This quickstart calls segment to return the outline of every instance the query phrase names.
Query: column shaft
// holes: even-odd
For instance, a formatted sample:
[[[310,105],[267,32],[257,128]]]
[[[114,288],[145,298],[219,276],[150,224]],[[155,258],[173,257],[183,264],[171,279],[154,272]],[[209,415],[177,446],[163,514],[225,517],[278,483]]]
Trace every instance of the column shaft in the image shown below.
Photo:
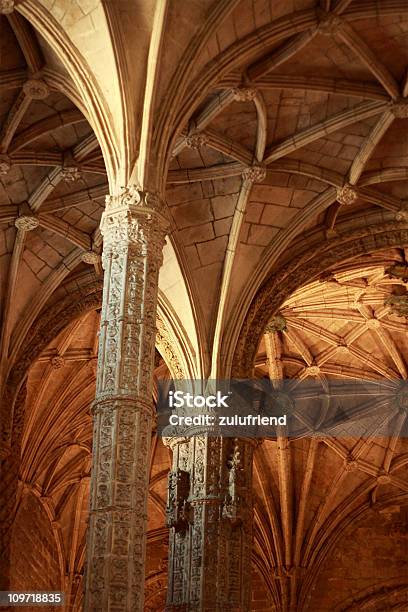
[[[167,513],[170,530],[169,569],[167,611],[220,612],[224,611],[247,612],[250,608],[250,587],[252,537],[252,465],[254,441],[217,437],[195,436],[188,439],[168,441],[173,448],[173,465],[169,477],[169,488]]]
[[[152,381],[159,268],[161,264],[166,225],[159,198],[132,187],[124,190],[120,196],[108,197],[101,223],[104,245],[103,255],[104,287],[99,346],[96,397],[93,407],[94,423],[90,521],[89,519],[85,604],[87,611],[141,611],[143,606],[145,555],[146,514],[148,490],[148,469],[152,413]]]

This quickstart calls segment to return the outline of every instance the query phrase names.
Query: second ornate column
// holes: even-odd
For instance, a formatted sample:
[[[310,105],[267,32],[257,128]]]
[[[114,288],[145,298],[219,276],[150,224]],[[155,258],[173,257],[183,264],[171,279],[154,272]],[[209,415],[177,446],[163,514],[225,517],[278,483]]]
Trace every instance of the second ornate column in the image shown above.
[[[184,611],[189,612],[246,612],[250,611],[251,589],[251,565],[253,513],[252,504],[252,472],[253,452],[257,441],[199,435],[189,438],[169,439],[165,442],[173,448],[173,465],[169,477],[168,505],[167,512],[169,533],[169,574],[166,612]]]
[[[103,253],[104,285],[99,347],[96,397],[93,407],[94,426],[93,443],[93,460],[85,594],[85,611],[143,611],[145,556],[146,513],[148,490],[148,468],[152,413],[152,382],[156,327],[155,322],[158,287],[158,277],[167,225],[160,200],[154,195],[130,186],[120,196],[108,196],[101,222],[104,245]]]

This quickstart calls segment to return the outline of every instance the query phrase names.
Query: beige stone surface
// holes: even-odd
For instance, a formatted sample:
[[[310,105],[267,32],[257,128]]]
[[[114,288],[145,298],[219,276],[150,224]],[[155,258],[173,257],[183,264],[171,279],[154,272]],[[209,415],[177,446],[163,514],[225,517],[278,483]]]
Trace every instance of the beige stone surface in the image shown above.
[[[369,376],[394,380],[407,379],[406,318],[406,279],[387,274],[390,267],[408,265],[407,188],[408,169],[407,108],[408,11],[405,1],[318,0],[209,0],[179,1],[21,0],[12,4],[0,0],[0,243],[0,322],[1,456],[6,458],[0,493],[1,538],[6,551],[4,577],[13,579],[15,588],[30,588],[21,565],[42,576],[41,588],[64,583],[71,610],[83,609],[83,577],[92,434],[89,408],[94,396],[98,319],[101,304],[103,239],[99,226],[107,195],[117,196],[123,186],[162,199],[169,229],[159,276],[155,374],[147,388],[154,399],[158,377],[227,377],[232,374],[318,379],[324,389],[329,377]],[[407,416],[402,406],[393,418],[391,438],[366,440],[268,440],[256,451],[254,465],[255,527],[252,610],[404,610],[407,606],[406,554],[406,442],[398,437]],[[153,428],[148,490],[142,491],[148,502],[147,563],[144,611],[164,610],[167,577],[166,478],[172,459]],[[286,319],[288,328],[265,337],[264,328],[279,311]],[[145,298],[139,325],[156,315],[155,300]],[[40,555],[31,554],[47,538]],[[147,342],[152,349],[153,331]]]

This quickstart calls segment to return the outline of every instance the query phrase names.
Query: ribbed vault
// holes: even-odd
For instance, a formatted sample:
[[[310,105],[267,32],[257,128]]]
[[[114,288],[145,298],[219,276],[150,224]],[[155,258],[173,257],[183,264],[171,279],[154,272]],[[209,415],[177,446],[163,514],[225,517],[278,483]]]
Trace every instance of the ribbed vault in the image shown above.
[[[259,288],[300,234],[319,227],[321,241],[336,239],[344,219],[351,220],[369,214],[382,220],[406,221],[405,152],[399,136],[407,118],[405,47],[404,31],[406,20],[404,3],[384,1],[380,6],[371,2],[279,3],[257,2],[250,7],[245,1],[229,7],[230,15],[209,38],[197,61],[187,97],[180,106],[178,128],[182,134],[174,132],[167,181],[167,198],[177,230],[174,237],[187,263],[186,273],[196,291],[212,353],[212,371],[230,367],[236,332]]]
[[[18,440],[6,463],[11,480],[19,474],[17,506],[11,497],[3,507],[20,525],[36,516],[52,546],[47,574],[66,588],[72,609],[81,609],[92,432],[90,410],[94,394],[98,317],[102,281],[100,219],[109,182],[115,192],[129,180],[159,194],[167,203],[170,229],[160,281],[159,348],[169,367],[158,356],[155,375],[228,377],[231,373],[273,378],[316,379],[324,390],[330,378],[371,377],[399,381],[407,378],[406,320],[391,311],[405,294],[407,277],[390,275],[389,268],[406,269],[408,241],[408,153],[405,135],[408,118],[408,14],[406,0],[203,0],[191,4],[168,0],[152,2],[0,1],[0,273],[0,382],[6,384],[1,456]],[[265,440],[255,453],[255,489],[254,610],[406,610],[407,448],[398,435],[407,419],[404,408],[389,417],[393,433],[390,438],[332,439]],[[153,434],[151,455],[146,610],[161,611],[165,599],[167,539],[165,524],[166,477],[170,462],[167,450]],[[360,563],[357,585],[349,575],[340,583],[338,575],[355,567],[358,549],[374,562]],[[12,563],[19,561],[14,541],[19,529],[12,531]],[[284,321],[279,330],[267,325],[278,316]],[[10,482],[2,481],[2,499]],[[24,575],[14,574],[23,589]]]
[[[255,538],[253,557],[254,596],[253,609],[278,610],[353,610],[364,604],[381,611],[385,601],[401,611],[406,605],[406,569],[407,443],[400,435],[406,424],[406,406],[394,409],[382,400],[369,408],[367,433],[360,437],[315,436],[313,432],[295,441],[280,435],[277,440],[264,440],[256,451],[254,468]],[[255,375],[277,381],[284,378],[299,381],[313,377],[327,393],[330,381],[355,378],[396,381],[406,379],[407,356],[406,319],[395,314],[387,300],[400,289],[405,290],[406,250],[394,248],[339,265],[294,293],[273,316],[259,346],[255,363]],[[73,609],[81,609],[83,570],[92,437],[90,408],[94,395],[98,321],[98,312],[93,310],[68,326],[39,356],[29,375],[20,472],[20,508],[26,496],[34,496],[45,510],[54,535],[61,582],[70,594]],[[146,572],[146,610],[159,610],[164,608],[167,573],[167,530],[165,526],[166,482],[170,463],[169,452],[154,432],[152,439],[149,503],[148,561]],[[353,562],[351,540],[368,550],[362,555],[357,579],[339,576]],[[169,376],[167,367],[157,353],[155,376],[160,378]],[[377,432],[382,424],[389,424],[390,438],[379,438]],[[339,587],[333,592],[324,585],[337,579]],[[364,560],[373,557],[374,562],[367,565]],[[387,530],[396,535],[390,541]]]
[[[270,378],[278,389],[282,379],[315,380],[323,395],[330,394],[332,381],[372,380],[393,381],[389,396],[362,398],[354,418],[366,419],[366,433],[321,435],[314,430],[323,429],[331,407],[323,402],[316,420],[309,423],[309,431],[299,439],[290,439],[281,432],[276,441],[265,441],[256,454],[255,467],[256,515],[257,519],[256,552],[271,604],[279,610],[354,610],[363,605],[379,611],[398,598],[395,609],[405,610],[407,578],[406,562],[407,444],[405,435],[407,414],[405,405],[394,405],[396,381],[406,380],[407,354],[406,319],[393,312],[387,301],[400,288],[405,291],[405,283],[392,272],[406,266],[405,249],[391,249],[326,272],[318,280],[298,290],[284,303],[280,313],[272,318],[259,347],[256,364],[256,375]],[[353,565],[353,553],[360,556],[360,566]],[[379,433],[387,423],[387,437]],[[364,595],[359,592],[363,584],[368,586]],[[331,583],[338,586],[333,592],[327,585]],[[383,601],[378,595],[377,591],[385,593]]]

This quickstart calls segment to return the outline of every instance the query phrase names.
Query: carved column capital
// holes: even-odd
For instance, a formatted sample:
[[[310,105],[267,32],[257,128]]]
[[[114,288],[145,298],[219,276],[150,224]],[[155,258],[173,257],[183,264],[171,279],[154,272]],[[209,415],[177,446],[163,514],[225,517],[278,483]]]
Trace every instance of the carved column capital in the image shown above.
[[[166,208],[165,204],[156,193],[143,190],[136,185],[130,185],[122,190],[118,195],[110,195],[106,196],[106,207],[102,219],[101,230],[106,230],[111,225],[117,225],[126,219],[141,218],[145,216],[151,217],[156,216],[156,220],[160,222],[161,230],[166,230],[168,223],[166,216]],[[108,217],[113,217],[111,222]],[[124,213],[132,213],[130,216]]]
[[[37,217],[29,215],[21,215],[15,219],[14,223],[16,228],[20,230],[27,231],[31,231],[35,229],[39,226],[39,221]]]
[[[81,254],[81,258],[82,262],[83,262],[90,265],[94,265],[100,262],[101,258],[99,254],[92,250],[88,250],[90,251],[86,251]]]
[[[4,14],[5,15],[10,14],[14,11],[15,7],[15,0],[0,0],[0,14]]]
[[[162,260],[162,251],[168,226],[165,210],[165,205],[155,193],[143,191],[136,186],[130,186],[123,189],[118,196],[106,196],[106,210],[102,215],[100,228],[104,239],[104,243],[102,263],[104,268],[106,267],[106,260],[112,253],[123,254],[124,250],[130,249],[133,257],[146,257],[147,251],[160,267]]]
[[[187,444],[190,440],[190,437],[178,437],[172,436],[170,437],[163,437],[162,440],[163,444],[174,452],[175,449],[177,445]]]
[[[233,88],[232,91],[234,98],[235,101],[242,102],[247,102],[252,101],[255,99],[257,92],[255,88],[251,88],[242,87],[238,88]]]

